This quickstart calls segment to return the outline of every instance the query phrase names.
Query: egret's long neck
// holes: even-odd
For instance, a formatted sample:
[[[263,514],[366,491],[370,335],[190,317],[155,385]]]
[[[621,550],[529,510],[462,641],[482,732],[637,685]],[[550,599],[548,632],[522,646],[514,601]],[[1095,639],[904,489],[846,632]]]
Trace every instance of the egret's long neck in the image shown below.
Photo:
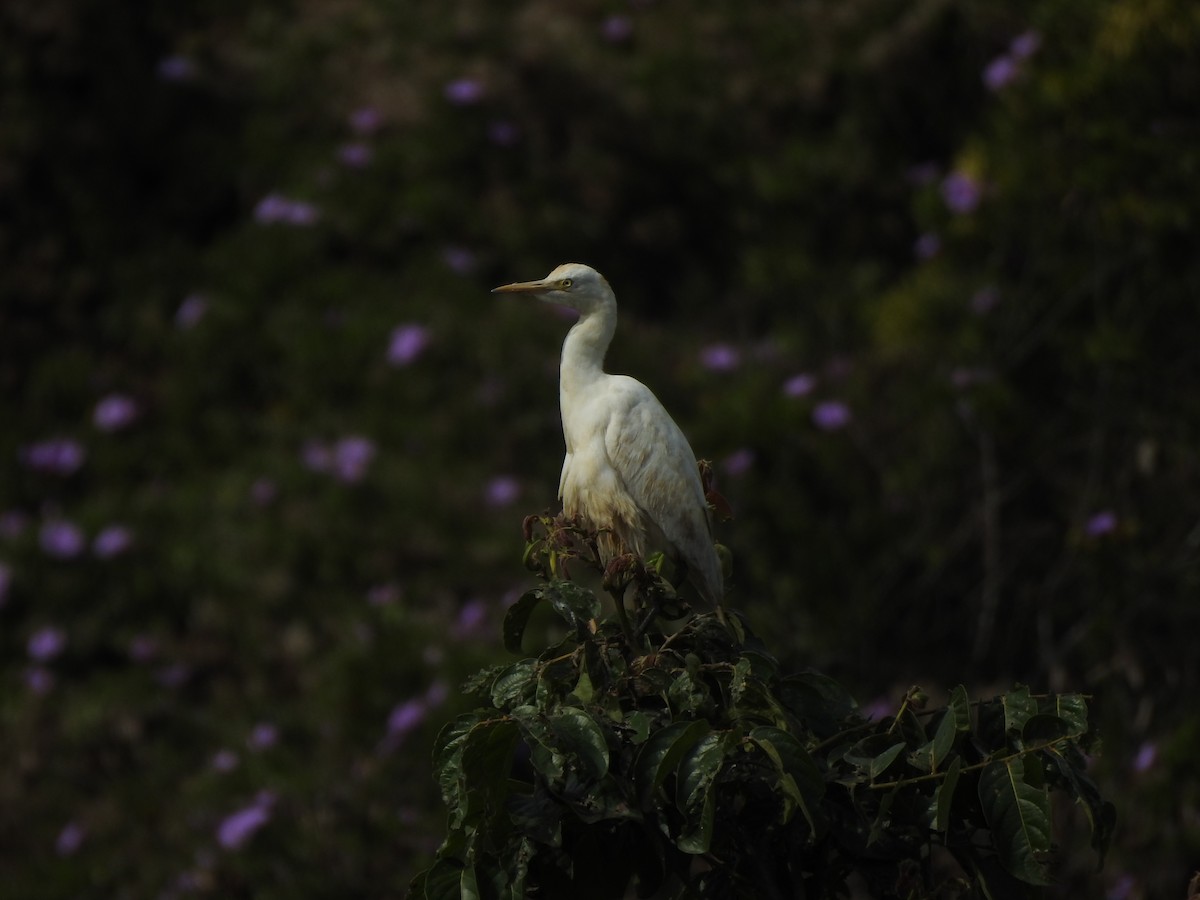
[[[615,303],[605,303],[594,310],[584,313],[568,333],[562,348],[560,372],[560,395],[565,404],[567,398],[578,395],[603,376],[603,360],[615,332],[617,315]]]

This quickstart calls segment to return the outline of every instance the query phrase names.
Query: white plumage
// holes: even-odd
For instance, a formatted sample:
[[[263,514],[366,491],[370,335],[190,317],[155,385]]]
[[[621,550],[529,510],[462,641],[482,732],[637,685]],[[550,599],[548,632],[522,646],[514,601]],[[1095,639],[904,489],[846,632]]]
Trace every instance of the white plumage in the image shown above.
[[[694,455],[683,433],[648,387],[628,376],[604,373],[603,359],[616,329],[617,312],[615,295],[605,278],[587,265],[571,263],[559,266],[544,279],[501,286],[495,292],[523,293],[577,310],[581,315],[564,340],[560,371],[560,404],[566,451],[558,492],[566,515],[577,516],[589,527],[602,530],[600,549],[605,562],[624,551],[642,555],[659,548],[683,566],[699,597],[698,607],[711,610],[719,606],[723,596],[721,566],[712,539],[711,518]]]

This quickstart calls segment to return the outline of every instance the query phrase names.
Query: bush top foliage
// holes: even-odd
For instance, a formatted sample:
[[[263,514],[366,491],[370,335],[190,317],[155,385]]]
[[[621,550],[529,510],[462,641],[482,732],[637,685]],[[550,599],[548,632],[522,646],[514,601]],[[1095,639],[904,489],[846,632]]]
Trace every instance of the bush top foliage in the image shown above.
[[[965,685],[970,698],[995,697],[1017,682],[1086,693],[1107,748],[1091,775],[1124,811],[1104,874],[1070,841],[1049,866],[1061,895],[1175,896],[1200,852],[1195,781],[1181,776],[1196,755],[1196,520],[1200,434],[1196,237],[1200,18],[1189,0],[1019,1],[837,0],[700,9],[671,0],[424,4],[15,0],[0,5],[0,739],[11,762],[0,774],[0,884],[19,897],[395,896],[428,861],[443,823],[437,783],[422,777],[439,725],[468,710],[451,686],[496,657],[495,627],[529,585],[514,569],[515,509],[552,509],[562,450],[553,379],[564,320],[487,291],[572,258],[597,266],[615,286],[623,314],[608,365],[649,383],[715,470],[738,518],[720,533],[735,559],[731,598],[788,673],[812,666],[891,716],[911,683]]]
[[[518,653],[532,612],[548,603],[564,620],[566,635],[533,658],[485,668],[465,686],[488,704],[447,724],[434,746],[434,770],[449,812],[449,832],[434,865],[415,880],[411,896],[435,899],[535,896],[637,897],[843,897],[852,873],[877,897],[1016,897],[1051,881],[1047,864],[1053,846],[1050,794],[1056,789],[1082,805],[1101,859],[1111,837],[1115,814],[1087,773],[1087,753],[1095,742],[1086,699],[1078,694],[1034,695],[1024,686],[989,700],[971,702],[960,684],[943,707],[928,710],[925,693],[913,687],[894,716],[867,720],[844,687],[813,669],[788,675],[737,613],[725,624],[714,614],[695,616],[664,635],[650,620],[672,588],[637,558],[618,558],[603,571],[591,533],[561,518],[540,517],[525,561],[546,580],[515,603],[505,619],[506,644]],[[569,560],[600,573],[619,611],[628,600],[642,625],[632,631],[623,614],[601,619],[597,595],[576,581],[558,579]]]

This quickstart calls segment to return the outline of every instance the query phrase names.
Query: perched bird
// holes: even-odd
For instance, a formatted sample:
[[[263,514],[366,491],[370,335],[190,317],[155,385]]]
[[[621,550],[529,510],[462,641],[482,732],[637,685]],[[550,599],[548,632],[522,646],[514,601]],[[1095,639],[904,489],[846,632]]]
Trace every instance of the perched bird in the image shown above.
[[[560,404],[566,451],[558,492],[565,514],[579,517],[585,525],[601,531],[599,545],[604,562],[627,551],[643,557],[649,548],[664,550],[691,582],[700,598],[693,606],[708,610],[718,609],[723,598],[722,569],[713,541],[710,513],[695,457],[684,434],[652,392],[633,377],[605,373],[602,363],[615,331],[617,316],[616,296],[605,278],[589,266],[570,262],[555,268],[545,279],[499,286],[493,292],[529,294],[541,300],[576,310],[580,315],[563,343],[560,371]]]

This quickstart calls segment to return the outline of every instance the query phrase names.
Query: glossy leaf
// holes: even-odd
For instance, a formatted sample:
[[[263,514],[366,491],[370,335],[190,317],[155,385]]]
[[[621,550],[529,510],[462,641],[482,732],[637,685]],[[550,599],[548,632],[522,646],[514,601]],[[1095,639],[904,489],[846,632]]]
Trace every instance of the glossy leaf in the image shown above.
[[[538,664],[533,660],[524,660],[510,666],[496,678],[492,688],[492,701],[495,707],[501,710],[521,705],[531,699],[536,689],[536,681],[538,674]]]
[[[723,732],[710,732],[702,737],[680,763],[676,795],[678,806],[685,816],[685,823],[677,843],[680,850],[690,854],[700,854],[709,851],[714,824],[715,806],[714,785],[723,764],[727,745],[727,734]]]
[[[943,779],[936,788],[934,800],[934,830],[943,833],[947,832],[950,827],[954,796],[957,788],[962,767],[962,757],[956,757],[950,764]]]
[[[1043,860],[1051,845],[1051,825],[1048,793],[1036,781],[1035,771],[1040,776],[1040,761],[1026,757],[1017,757],[993,762],[982,770],[979,781],[979,798],[1001,860],[1007,871],[1017,878],[1029,884],[1046,885],[1049,881]]]
[[[1080,737],[1088,731],[1088,711],[1086,699],[1081,694],[1073,693],[1071,694],[1058,694],[1042,702],[1040,712],[1058,717],[1067,723],[1069,736]]]
[[[523,637],[531,615],[536,606],[545,599],[545,589],[539,587],[525,592],[506,612],[503,624],[503,640],[505,648],[516,655],[522,652]]]
[[[640,794],[644,798],[661,786],[667,777],[698,741],[709,733],[710,727],[705,720],[675,722],[653,733],[640,748],[635,765],[635,780]]]
[[[545,589],[546,597],[551,603],[556,612],[573,628],[580,631],[585,630],[589,622],[599,617],[601,610],[600,601],[592,592],[581,586],[569,581],[555,581]]]
[[[1021,686],[1006,694],[1001,698],[1004,712],[1005,731],[1011,735],[1020,735],[1027,720],[1038,713],[1037,701],[1031,697],[1029,687]]]
[[[786,778],[786,784],[781,787],[799,807],[813,832],[818,831],[819,805],[825,793],[825,782],[819,769],[808,752],[793,735],[780,729],[768,726],[759,726],[750,733],[750,738],[764,751],[774,764],[783,782]]]
[[[583,774],[593,779],[600,779],[607,773],[609,764],[609,752],[604,732],[592,717],[584,710],[572,707],[562,707],[550,716],[549,724],[554,733],[561,751],[577,761]]]

